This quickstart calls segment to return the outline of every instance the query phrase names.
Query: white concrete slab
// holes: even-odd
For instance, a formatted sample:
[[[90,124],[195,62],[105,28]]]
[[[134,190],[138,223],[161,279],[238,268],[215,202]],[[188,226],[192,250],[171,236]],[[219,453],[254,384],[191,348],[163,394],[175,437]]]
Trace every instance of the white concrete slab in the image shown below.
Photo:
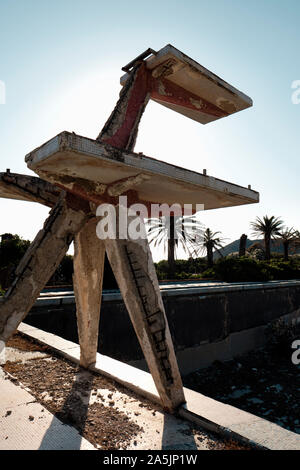
[[[192,93],[198,105],[198,109],[192,109],[172,103],[167,103],[154,97],[151,98],[157,102],[198,122],[205,124],[220,118],[216,116],[207,114],[201,105],[203,100],[210,103],[218,109],[229,115],[252,106],[252,100],[247,96],[195,61],[171,45],[169,44],[150,56],[145,62],[148,69],[152,71],[152,77],[158,80],[161,76],[166,80],[179,87],[187,93]],[[122,76],[120,81],[122,85],[126,84],[129,74]],[[164,91],[161,96],[164,97]]]
[[[182,168],[139,154],[117,149],[101,142],[67,132],[63,132],[27,155],[25,159],[28,167],[44,179],[60,186],[82,197],[84,188],[90,197],[105,197],[105,187],[124,179],[132,177],[139,174],[148,175],[149,179],[134,187],[137,194],[137,201],[160,204],[165,203],[170,205],[177,203],[181,205],[192,204],[195,211],[197,204],[204,205],[204,210],[254,203],[259,202],[259,193],[255,191],[219,179]]]

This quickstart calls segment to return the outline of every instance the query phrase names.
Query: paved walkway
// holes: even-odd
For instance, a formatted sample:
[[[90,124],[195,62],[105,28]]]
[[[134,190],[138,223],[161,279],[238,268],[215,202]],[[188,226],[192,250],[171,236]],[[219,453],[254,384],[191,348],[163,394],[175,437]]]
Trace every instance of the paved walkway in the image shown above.
[[[0,367],[0,450],[90,450],[96,450],[94,446],[85,439],[72,427],[62,423],[41,405],[37,402],[35,398],[23,388],[9,380]]]
[[[88,409],[94,410],[98,403],[99,423],[95,418],[93,428],[97,434],[109,434],[109,415],[106,422],[101,424],[101,414],[106,407],[116,420],[120,417],[121,422],[125,415],[132,426],[137,426],[140,430],[130,438],[126,445],[126,450],[207,450],[224,447],[224,439],[192,425],[184,419],[167,414],[159,407],[152,407],[151,403],[114,384],[113,387],[98,383],[88,390],[73,387],[82,381],[89,380],[90,372],[82,370],[72,379],[66,374],[63,386],[64,394],[57,393],[57,386],[62,380],[60,359],[40,350],[28,351],[11,346],[6,348],[5,353],[7,364],[16,364],[17,367],[11,376],[0,367],[0,450],[94,450],[102,448],[101,441],[96,439],[95,447],[78,433],[72,426],[65,425],[46,409],[44,402],[49,410],[53,410],[59,401],[62,410],[69,403],[86,411],[85,430],[90,431],[90,420]],[[49,363],[48,377],[43,384],[48,384],[47,392],[37,393],[43,372]],[[27,372],[21,374],[21,379],[17,371],[21,362],[26,368]],[[65,342],[62,338],[54,337],[61,348]],[[110,368],[118,362],[108,359]],[[75,396],[80,398],[80,402],[72,402]],[[113,421],[115,428],[121,427],[117,421]],[[30,331],[42,334],[41,330],[33,329]],[[68,390],[71,381],[71,392]],[[52,382],[48,381],[52,375]]]

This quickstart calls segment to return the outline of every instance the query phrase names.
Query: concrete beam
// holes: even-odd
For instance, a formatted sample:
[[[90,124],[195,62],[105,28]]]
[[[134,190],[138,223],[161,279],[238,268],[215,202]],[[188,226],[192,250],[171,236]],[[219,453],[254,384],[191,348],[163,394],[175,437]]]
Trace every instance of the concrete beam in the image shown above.
[[[144,182],[150,179],[151,177],[150,175],[144,174],[141,173],[131,177],[126,178],[115,183],[109,186],[107,190],[108,195],[111,196],[116,197],[121,195],[130,189],[131,189],[136,186],[140,185]]]
[[[37,177],[26,175],[7,172],[0,173],[0,197],[6,198],[40,203],[49,207],[53,207],[57,203],[61,189],[56,186]]]
[[[113,111],[96,140],[107,143],[115,147],[125,149],[133,149],[136,141],[139,123],[145,108],[150,98],[150,86],[149,81],[150,75],[146,68],[145,63],[140,63],[131,72],[128,81],[120,93],[120,97]]]
[[[14,281],[0,305],[0,341],[6,342],[13,333],[32,307],[45,285],[57,268],[63,257],[66,253],[75,234],[81,229],[88,219],[90,215],[79,207],[77,208],[71,208],[67,203],[67,198],[63,195],[55,206],[51,211],[49,216],[45,222],[42,230],[40,230],[21,261],[16,271],[16,276]]]
[[[131,239],[125,240],[116,240],[110,239],[104,240],[108,257],[133,325],[162,402],[165,409],[173,411],[185,401],[180,373],[178,367],[176,358],[162,299],[149,245],[147,238],[135,240]],[[133,222],[133,217],[128,217],[128,225]]]
[[[96,218],[93,218],[84,225],[80,232],[75,235],[74,244],[74,273],[73,280],[76,303],[76,309],[78,332],[80,347],[80,365],[87,368],[95,364],[98,344],[98,337],[100,314],[105,253],[105,243],[96,236]]]

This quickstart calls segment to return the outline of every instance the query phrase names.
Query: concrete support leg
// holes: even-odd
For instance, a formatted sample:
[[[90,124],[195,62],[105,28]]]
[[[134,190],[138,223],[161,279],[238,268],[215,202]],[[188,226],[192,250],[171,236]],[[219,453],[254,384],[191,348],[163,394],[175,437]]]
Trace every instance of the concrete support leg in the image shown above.
[[[105,243],[96,236],[96,227],[97,219],[93,218],[87,223],[75,237],[74,244],[74,274],[73,278],[74,290],[76,301],[76,308],[78,332],[80,347],[80,364],[87,368],[95,363],[96,359],[98,340],[98,335],[100,314],[105,253]]]
[[[108,257],[135,330],[149,368],[155,383],[163,405],[168,411],[172,411],[185,401],[182,383],[162,299],[149,245],[147,239],[132,240],[108,239],[105,242]]]
[[[137,136],[139,123],[146,106],[150,98],[150,86],[151,74],[147,69],[145,63],[141,63],[136,65],[130,73],[130,76],[120,93],[120,97],[114,109],[99,135],[98,134],[97,140],[108,143],[113,146],[122,149],[133,150]]]
[[[88,220],[88,216],[84,211],[68,208],[65,198],[61,198],[51,212],[42,229],[38,234],[21,261],[16,271],[16,277],[11,287],[0,304],[0,341],[6,342],[16,329],[21,321],[24,319],[47,282],[57,268],[68,249],[70,243],[75,235]]]

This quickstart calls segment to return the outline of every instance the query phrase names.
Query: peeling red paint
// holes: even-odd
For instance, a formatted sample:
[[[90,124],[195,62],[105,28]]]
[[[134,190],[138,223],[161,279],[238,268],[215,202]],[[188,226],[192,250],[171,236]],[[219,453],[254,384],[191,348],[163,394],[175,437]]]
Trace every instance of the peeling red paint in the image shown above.
[[[224,117],[229,116],[227,112],[222,110],[215,105],[200,97],[171,82],[169,79],[162,78],[158,80],[153,80],[151,96],[152,98],[160,101],[178,105],[206,114],[211,115],[217,117]]]
[[[120,125],[113,136],[102,138],[101,141],[109,144],[120,149],[128,149],[131,144],[132,135],[137,129],[142,112],[150,97],[157,101],[178,105],[199,112],[219,118],[228,116],[229,113],[221,109],[217,106],[177,85],[166,78],[163,79],[164,73],[160,74],[160,78],[156,78],[154,71],[148,70],[143,62],[138,69],[124,115]],[[164,64],[160,64],[159,68],[162,68]]]
[[[119,128],[113,136],[107,139],[102,139],[102,141],[120,149],[127,148],[127,147],[131,134],[137,123],[137,120],[142,108],[145,106],[148,94],[150,90],[150,74],[147,70],[145,64],[142,64],[138,70],[128,103],[123,122]]]

